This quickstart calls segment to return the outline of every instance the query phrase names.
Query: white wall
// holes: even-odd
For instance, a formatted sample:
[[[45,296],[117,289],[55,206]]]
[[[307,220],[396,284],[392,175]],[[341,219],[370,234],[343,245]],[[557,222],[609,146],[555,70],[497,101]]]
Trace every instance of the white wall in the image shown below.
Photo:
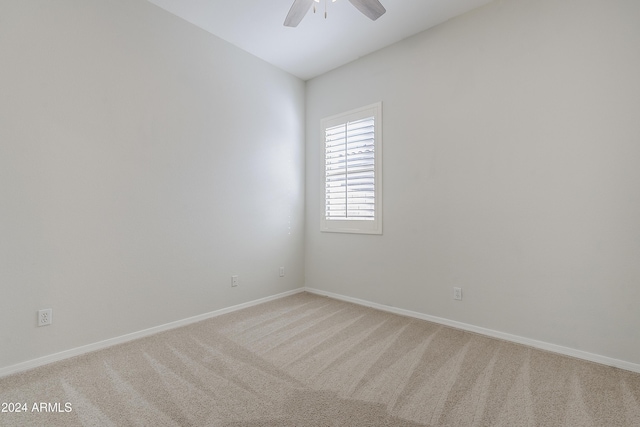
[[[0,8],[0,368],[303,286],[304,83],[143,0],[2,0]],[[53,326],[36,328],[36,309],[53,308]],[[230,275],[239,274],[241,286],[231,289]],[[278,277],[278,266],[286,266],[286,277]]]
[[[498,1],[307,82],[306,253],[306,286],[431,315],[634,363],[640,363],[640,111],[640,2],[633,0],[514,0]],[[384,236],[372,236],[320,233],[321,147],[319,125],[321,118],[377,101],[383,101],[384,169]],[[452,301],[452,286],[463,287],[464,301]]]

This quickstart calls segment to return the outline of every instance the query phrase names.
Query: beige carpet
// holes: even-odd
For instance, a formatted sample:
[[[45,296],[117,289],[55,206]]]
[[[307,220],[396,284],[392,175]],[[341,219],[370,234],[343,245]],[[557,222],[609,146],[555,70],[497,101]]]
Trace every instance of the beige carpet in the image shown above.
[[[206,321],[16,375],[0,380],[0,402],[27,402],[27,413],[0,413],[0,426],[112,426],[509,426],[640,426],[640,375],[529,348],[425,322],[309,294],[301,293]],[[71,412],[33,412],[33,403],[49,403],[47,409],[65,411],[68,402]]]

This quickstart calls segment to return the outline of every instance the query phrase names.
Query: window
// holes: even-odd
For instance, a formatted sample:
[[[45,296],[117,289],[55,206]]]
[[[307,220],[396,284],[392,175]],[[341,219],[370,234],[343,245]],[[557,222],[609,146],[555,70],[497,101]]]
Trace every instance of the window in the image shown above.
[[[321,231],[330,232],[382,234],[382,159],[381,102],[323,119],[321,125],[324,156],[323,161],[324,178],[322,196]]]

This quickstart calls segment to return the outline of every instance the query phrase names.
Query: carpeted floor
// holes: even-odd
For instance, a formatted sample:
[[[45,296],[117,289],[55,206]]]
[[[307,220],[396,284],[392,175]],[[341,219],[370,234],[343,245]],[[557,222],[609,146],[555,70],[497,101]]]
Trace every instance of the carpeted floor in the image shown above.
[[[138,426],[563,426],[640,426],[640,374],[582,361],[433,324],[306,293],[301,293],[161,334],[0,379],[0,402],[26,402],[27,413],[0,413],[1,426]]]

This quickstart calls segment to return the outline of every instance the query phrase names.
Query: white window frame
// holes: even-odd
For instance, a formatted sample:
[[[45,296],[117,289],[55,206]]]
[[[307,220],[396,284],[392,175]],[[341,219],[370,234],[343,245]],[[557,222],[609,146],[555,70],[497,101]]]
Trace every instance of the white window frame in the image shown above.
[[[321,171],[322,175],[321,184],[321,222],[320,226],[321,232],[331,232],[365,234],[382,234],[382,115],[382,103],[380,102],[321,119]],[[362,119],[374,117],[374,220],[327,219],[326,210],[326,129]]]

